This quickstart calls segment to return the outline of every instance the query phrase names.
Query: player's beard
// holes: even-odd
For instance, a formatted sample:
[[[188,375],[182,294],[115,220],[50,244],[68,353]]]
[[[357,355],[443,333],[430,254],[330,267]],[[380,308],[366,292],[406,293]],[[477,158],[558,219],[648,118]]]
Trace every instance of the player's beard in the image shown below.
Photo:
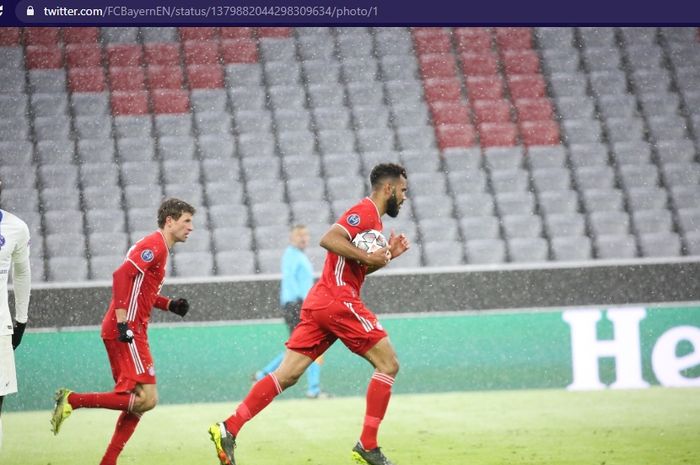
[[[393,218],[397,217],[400,209],[400,205],[397,198],[395,189],[392,195],[387,202],[387,208],[386,212],[389,216]]]

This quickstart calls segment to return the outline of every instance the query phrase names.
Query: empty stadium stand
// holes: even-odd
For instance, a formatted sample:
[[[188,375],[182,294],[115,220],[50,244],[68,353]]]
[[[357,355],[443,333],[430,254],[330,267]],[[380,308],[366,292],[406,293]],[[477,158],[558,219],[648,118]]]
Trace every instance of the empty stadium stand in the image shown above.
[[[300,222],[310,225],[314,242],[344,209],[367,193],[367,175],[376,162],[401,162],[409,171],[409,199],[398,218],[385,220],[385,230],[407,231],[415,247],[390,267],[409,267],[683,256],[700,254],[700,45],[697,28],[392,28],[207,28],[0,28],[0,177],[3,181],[2,206],[26,220],[32,231],[32,261],[34,281],[77,281],[108,278],[131,242],[156,227],[155,208],[165,196],[178,196],[197,206],[196,231],[188,242],[175,247],[170,265],[173,275],[186,277],[277,272],[289,225]],[[323,265],[323,250],[313,245],[309,252],[317,270]]]

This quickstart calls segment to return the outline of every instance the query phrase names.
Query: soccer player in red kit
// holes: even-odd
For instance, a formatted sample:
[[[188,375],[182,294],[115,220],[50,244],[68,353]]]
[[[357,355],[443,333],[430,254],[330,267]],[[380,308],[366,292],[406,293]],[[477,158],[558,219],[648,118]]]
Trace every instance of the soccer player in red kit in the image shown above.
[[[186,241],[193,228],[192,218],[196,209],[182,200],[172,198],[164,201],[159,207],[157,219],[159,229],[135,243],[129,250],[123,263],[113,274],[112,300],[103,321],[101,335],[105,345],[115,384],[113,392],[80,393],[64,388],[58,390],[55,397],[55,406],[51,420],[51,427],[54,434],[58,434],[63,421],[77,408],[101,408],[122,411],[112,438],[100,465],[115,465],[119,455],[134,431],[142,415],[156,406],[158,399],[154,366],[148,342],[147,332],[152,306],[183,316],[189,311],[189,303],[184,299],[172,300],[159,294],[166,272],[169,250],[176,243]]]
[[[211,426],[209,432],[221,465],[235,465],[234,452],[235,440],[244,424],[257,414],[285,389],[295,384],[309,365],[339,339],[353,352],[369,361],[375,368],[366,393],[366,410],[362,432],[359,440],[352,450],[354,458],[359,462],[371,465],[392,465],[377,445],[377,433],[389,403],[393,382],[399,368],[396,354],[387,334],[371,310],[365,307],[360,297],[360,290],[366,275],[381,268],[406,251],[410,245],[405,235],[390,235],[387,247],[368,253],[354,246],[351,241],[359,233],[369,229],[382,230],[381,216],[385,213],[394,218],[406,198],[407,178],[405,169],[398,164],[380,164],[374,167],[370,175],[372,193],[344,213],[321,239],[320,245],[328,251],[321,278],[309,292],[302,306],[301,321],[295,328],[286,344],[287,350],[279,368],[256,383],[231,417]]]

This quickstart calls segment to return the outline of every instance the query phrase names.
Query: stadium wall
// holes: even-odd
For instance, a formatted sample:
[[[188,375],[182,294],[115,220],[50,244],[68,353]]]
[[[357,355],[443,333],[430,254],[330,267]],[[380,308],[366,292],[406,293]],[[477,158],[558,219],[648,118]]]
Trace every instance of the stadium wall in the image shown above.
[[[544,267],[521,266],[514,264],[491,267],[461,267],[437,269],[388,270],[369,276],[362,293],[369,307],[379,314],[474,310],[565,307],[591,305],[608,306],[639,302],[652,303],[700,301],[700,261],[695,257],[670,261],[637,260],[626,262],[601,262],[570,264],[548,264]],[[187,321],[223,321],[278,318],[279,275],[261,275],[248,277],[199,280],[167,279],[163,291],[165,295],[186,297],[191,303],[191,309]],[[55,284],[36,285],[33,290],[30,314],[32,328],[95,325],[100,323],[111,296],[110,282],[99,282],[80,287]],[[179,318],[154,310],[153,321],[173,321]]]
[[[381,320],[390,333],[401,362],[401,370],[393,389],[397,393],[508,389],[572,389],[645,388],[652,385],[673,386],[700,386],[700,305],[603,307],[386,315]],[[231,401],[231,406],[249,390],[251,374],[279,352],[287,336],[286,328],[280,320],[250,322],[155,324],[149,332],[156,365],[161,401],[165,403],[182,403]],[[48,410],[52,407],[52,391],[62,386],[83,391],[111,390],[111,375],[98,328],[84,328],[27,332],[21,348],[16,352],[20,393],[6,397],[7,410]],[[365,361],[354,356],[337,342],[325,356],[322,379],[324,389],[339,396],[364,394],[372,370]],[[298,385],[283,393],[282,397],[301,397],[306,388],[303,377]]]

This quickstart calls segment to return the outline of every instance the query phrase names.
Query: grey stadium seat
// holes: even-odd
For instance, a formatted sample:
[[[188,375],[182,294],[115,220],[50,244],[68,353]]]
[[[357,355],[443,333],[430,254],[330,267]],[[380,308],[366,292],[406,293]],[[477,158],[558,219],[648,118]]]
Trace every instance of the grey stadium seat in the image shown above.
[[[144,161],[142,162],[135,161],[131,162],[125,162],[121,164],[121,180],[124,185],[137,185],[150,186],[159,183],[160,174],[160,170],[157,162],[151,161]]]
[[[535,207],[535,200],[534,195],[530,192],[502,192],[495,195],[497,208],[500,216],[513,215],[529,215],[534,213]]]
[[[634,228],[637,234],[658,234],[671,232],[673,223],[670,211],[665,209],[658,209],[656,210],[646,210],[634,212],[632,214]]]
[[[508,254],[511,262],[543,262],[548,260],[549,252],[548,242],[544,238],[538,237],[520,237],[518,238],[511,238],[507,240]]]
[[[143,137],[151,137],[153,124],[153,119],[151,115],[118,115],[114,117],[114,127],[116,137],[120,138]]]
[[[179,252],[174,255],[174,267],[176,272],[176,276],[181,277],[204,277],[213,275],[214,260],[211,254],[207,252]]]
[[[88,235],[88,257],[103,256],[103,255],[114,256],[124,256],[126,253],[129,246],[128,237],[127,233],[123,232],[96,232]]]
[[[212,228],[223,228],[232,227],[247,226],[249,222],[248,215],[248,210],[245,205],[232,203],[233,204],[214,205],[210,205],[209,210],[209,216]]]
[[[88,266],[87,259],[83,257],[52,257],[48,258],[47,267],[47,277],[49,281],[58,282],[69,282],[84,281],[88,279]]]
[[[529,146],[527,152],[527,161],[529,166],[532,170],[541,169],[563,168],[566,163],[566,149],[562,146],[535,146]]]
[[[200,135],[198,139],[199,145],[199,151],[201,158],[205,160],[214,159],[231,159],[236,151],[236,142],[232,135],[208,135]]]
[[[193,137],[187,136],[163,136],[158,141],[159,152],[161,159],[165,161],[174,160],[185,162],[193,159],[195,155],[195,141]]]
[[[618,189],[591,189],[583,192],[582,195],[582,201],[586,211],[607,211],[611,210],[620,211],[623,209],[623,199],[622,192]]]
[[[314,224],[327,224],[331,217],[331,211],[330,206],[325,200],[306,200],[308,201],[291,202],[292,222],[309,225]]]
[[[283,183],[268,179],[254,179],[246,183],[246,197],[249,204],[254,205],[258,203],[273,202],[284,202],[285,198],[285,192]]]
[[[114,141],[110,139],[106,140],[98,139],[81,139],[77,141],[77,153],[78,159],[82,164],[89,163],[104,163],[113,164],[115,156],[115,152]]]
[[[266,203],[259,203],[253,204],[251,209],[252,215],[252,219],[257,229],[258,226],[279,225],[287,225],[289,220],[289,207],[287,203],[279,202],[270,202]]]
[[[104,255],[100,256],[94,256],[90,257],[90,279],[95,280],[112,280],[113,272],[121,265],[124,260],[124,255]]]
[[[624,212],[614,211],[595,211],[590,213],[588,217],[591,230],[595,236],[614,235],[619,235],[628,234],[630,229],[630,220],[628,214]]]
[[[247,251],[231,251],[219,252],[215,255],[217,274],[220,275],[242,275],[253,274],[255,271],[255,256],[254,252],[245,250]]]
[[[605,145],[596,142],[596,143],[571,144],[569,148],[571,162],[574,167],[593,166],[597,166],[606,165],[608,161],[608,153]]]
[[[480,169],[471,169],[473,170],[455,171],[449,171],[447,174],[450,190],[454,196],[456,196],[471,192],[483,192],[486,190],[487,180],[487,176],[484,170]]]
[[[351,199],[361,199],[365,194],[365,186],[364,179],[359,176],[355,176],[347,175],[349,176],[326,177],[326,189],[330,200]]]
[[[586,234],[585,229],[585,220],[583,215],[579,213],[559,213],[544,216],[544,222],[546,231],[550,238],[576,236],[583,236]]]
[[[86,230],[89,234],[94,233],[106,233],[121,232],[126,230],[126,220],[124,214],[118,213],[111,209],[90,209],[85,212],[85,220]]]
[[[35,93],[31,95],[31,108],[33,116],[55,116],[66,115],[68,112],[68,98],[66,93]]]
[[[668,203],[668,195],[666,189],[657,187],[651,187],[649,188],[643,187],[629,189],[627,192],[627,200],[631,211],[644,210],[665,209]]]
[[[559,191],[543,192],[538,194],[538,200],[539,210],[546,215],[565,213],[573,213],[578,211],[578,196],[576,192],[572,190],[567,191]]]
[[[189,114],[158,114],[154,116],[154,125],[156,134],[160,137],[165,136],[181,136],[190,135],[192,132],[192,116]]]
[[[325,199],[325,185],[323,179],[319,177],[308,177],[306,178],[297,178],[288,180],[286,183],[288,197],[291,202],[297,202],[312,199]]]
[[[240,135],[238,139],[238,154],[245,159],[246,158],[261,157],[271,157],[275,156],[275,146],[273,138],[267,133],[246,133]]]
[[[198,161],[194,160],[166,160],[162,163],[163,173],[163,179],[165,184],[182,183],[194,183],[199,182],[200,174],[200,166]]]
[[[463,264],[463,256],[464,256],[462,243],[458,241],[431,241],[422,243],[423,253],[425,262],[425,266],[431,267],[440,266],[453,266]]]
[[[209,206],[233,204],[242,204],[244,195],[243,187],[240,183],[230,182],[224,182],[208,183],[204,185],[207,202]]]
[[[72,210],[66,209],[64,210],[48,211],[44,213],[44,222],[46,234],[82,234],[83,230],[83,213],[79,210]]]
[[[445,218],[452,217],[453,206],[451,197],[447,195],[429,195],[427,196],[417,196],[412,198],[410,202],[418,219],[437,218]]]
[[[47,254],[50,257],[66,256],[75,257],[83,257],[85,254],[85,236],[81,233],[58,233],[54,234],[47,234],[45,237],[45,242]]]
[[[83,189],[82,197],[86,207],[89,209],[121,209],[121,200],[122,190],[116,185],[107,186],[93,185],[89,185]]]
[[[256,227],[253,232],[257,249],[281,249],[287,246],[289,241],[289,226],[286,224],[279,224]]]
[[[474,217],[461,218],[459,222],[462,234],[465,240],[480,239],[496,239],[500,237],[500,230],[498,217],[493,216],[478,216]]]
[[[552,238],[551,243],[552,256],[555,261],[582,261],[592,259],[592,247],[590,238],[585,236],[568,236],[566,237],[558,237]]]
[[[46,164],[38,167],[38,178],[42,187],[59,187],[78,186],[78,166],[71,164]]]
[[[57,187],[42,189],[40,195],[41,203],[44,211],[55,210],[80,210],[80,195],[76,186],[67,186],[65,187]]]
[[[522,166],[524,158],[524,151],[522,147],[515,146],[513,147],[489,147],[484,149],[484,156],[485,166],[491,170],[511,170],[520,168]]]
[[[637,246],[633,235],[619,235],[611,236],[607,236],[599,236],[594,239],[597,258],[604,259],[618,259],[633,258],[637,256]]]
[[[257,254],[258,266],[256,270],[259,273],[280,273],[281,271],[280,263],[282,255],[284,251],[283,249],[258,249]]]
[[[212,134],[215,135],[228,135],[231,133],[233,125],[231,115],[225,111],[207,111],[195,113],[194,120],[197,134],[202,135]]]
[[[419,221],[419,226],[421,233],[421,238],[423,243],[437,241],[455,241],[459,240],[459,230],[457,220],[450,218],[441,218],[439,219],[425,219]]]
[[[219,253],[219,252],[235,250],[249,250],[252,248],[253,236],[251,228],[243,226],[237,227],[215,228],[212,233],[214,252]]]
[[[615,181],[615,176],[614,172],[610,166],[588,166],[575,169],[574,174],[578,190],[603,189],[613,188]]]
[[[493,197],[487,193],[470,193],[466,194],[456,195],[454,205],[459,217],[479,216],[492,215],[495,213],[495,203]]]
[[[504,170],[492,171],[490,176],[492,188],[496,193],[505,192],[523,192],[528,190],[528,173],[523,169],[514,169],[512,170]]]
[[[640,247],[642,251],[642,255],[646,257],[675,257],[681,255],[681,243],[678,234],[670,232],[661,233],[643,234],[639,236]]]
[[[531,238],[541,236],[543,228],[541,218],[536,215],[506,215],[501,218],[504,232],[506,238]]]
[[[126,137],[117,139],[117,151],[120,161],[125,162],[143,162],[153,160],[155,157],[155,148],[154,139],[145,137]],[[124,181],[128,183],[128,179]]]
[[[506,260],[506,249],[505,242],[499,239],[476,239],[474,240],[468,240],[465,245],[467,263],[472,264],[493,264],[504,263]]]

